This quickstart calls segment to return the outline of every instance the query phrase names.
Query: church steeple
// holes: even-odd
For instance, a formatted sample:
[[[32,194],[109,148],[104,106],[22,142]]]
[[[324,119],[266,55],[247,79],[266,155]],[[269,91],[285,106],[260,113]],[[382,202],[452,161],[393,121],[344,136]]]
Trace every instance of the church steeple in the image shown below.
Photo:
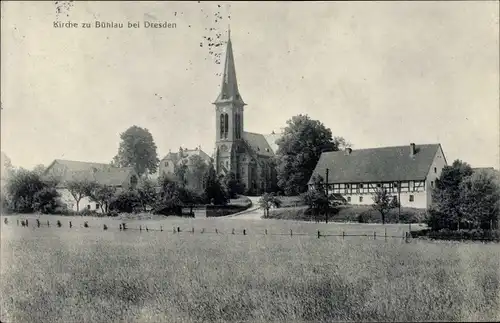
[[[227,43],[224,70],[222,81],[220,94],[219,95],[214,103],[224,103],[231,102],[238,103],[242,105],[246,105],[242,99],[238,89],[234,59],[231,40],[230,35],[230,28],[228,34],[228,39]]]

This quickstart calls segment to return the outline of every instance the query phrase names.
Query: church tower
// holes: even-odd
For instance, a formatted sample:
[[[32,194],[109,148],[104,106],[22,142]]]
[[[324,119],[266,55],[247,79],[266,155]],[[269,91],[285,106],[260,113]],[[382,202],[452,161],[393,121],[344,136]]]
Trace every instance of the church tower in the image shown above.
[[[215,118],[216,126],[216,138],[215,167],[217,174],[222,176],[232,172],[239,178],[238,152],[243,148],[243,138],[244,106],[246,105],[242,99],[238,89],[231,39],[229,29],[224,69],[220,92],[214,103],[216,110]]]

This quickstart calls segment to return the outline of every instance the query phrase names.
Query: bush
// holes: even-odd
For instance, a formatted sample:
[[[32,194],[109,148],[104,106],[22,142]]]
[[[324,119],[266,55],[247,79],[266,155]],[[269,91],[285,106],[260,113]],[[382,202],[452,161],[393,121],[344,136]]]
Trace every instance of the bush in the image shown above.
[[[54,187],[45,187],[35,193],[33,199],[33,206],[34,211],[40,212],[44,214],[48,214],[55,213],[56,210],[62,207],[60,200],[60,195]]]
[[[413,231],[409,232],[413,238],[426,237],[431,239],[442,240],[466,240],[489,241],[495,241],[500,242],[500,230],[483,230],[479,229],[465,230],[457,230],[443,229],[439,230],[425,229],[427,230]]]
[[[138,209],[142,208],[141,201],[139,195],[136,191],[130,190],[126,190],[128,191],[123,191],[117,194],[112,200],[109,207],[110,210],[114,211],[127,213],[131,213]]]

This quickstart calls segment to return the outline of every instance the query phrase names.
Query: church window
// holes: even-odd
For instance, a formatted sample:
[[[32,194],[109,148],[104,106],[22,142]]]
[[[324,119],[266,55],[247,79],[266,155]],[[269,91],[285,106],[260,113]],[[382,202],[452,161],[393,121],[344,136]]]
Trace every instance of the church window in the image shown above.
[[[229,124],[228,119],[228,114],[224,114],[224,137],[227,138],[228,134],[228,128]]]
[[[221,139],[224,138],[224,116],[222,113],[220,116],[220,137]]]

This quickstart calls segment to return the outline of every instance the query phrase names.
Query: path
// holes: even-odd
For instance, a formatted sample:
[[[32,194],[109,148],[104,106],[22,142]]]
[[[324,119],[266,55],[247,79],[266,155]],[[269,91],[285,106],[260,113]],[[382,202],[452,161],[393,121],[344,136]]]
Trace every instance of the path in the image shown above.
[[[244,211],[227,216],[223,217],[224,218],[234,219],[255,220],[261,220],[262,215],[263,217],[263,212],[259,205],[259,202],[260,196],[255,197],[247,196],[252,202],[252,206],[248,209]]]

